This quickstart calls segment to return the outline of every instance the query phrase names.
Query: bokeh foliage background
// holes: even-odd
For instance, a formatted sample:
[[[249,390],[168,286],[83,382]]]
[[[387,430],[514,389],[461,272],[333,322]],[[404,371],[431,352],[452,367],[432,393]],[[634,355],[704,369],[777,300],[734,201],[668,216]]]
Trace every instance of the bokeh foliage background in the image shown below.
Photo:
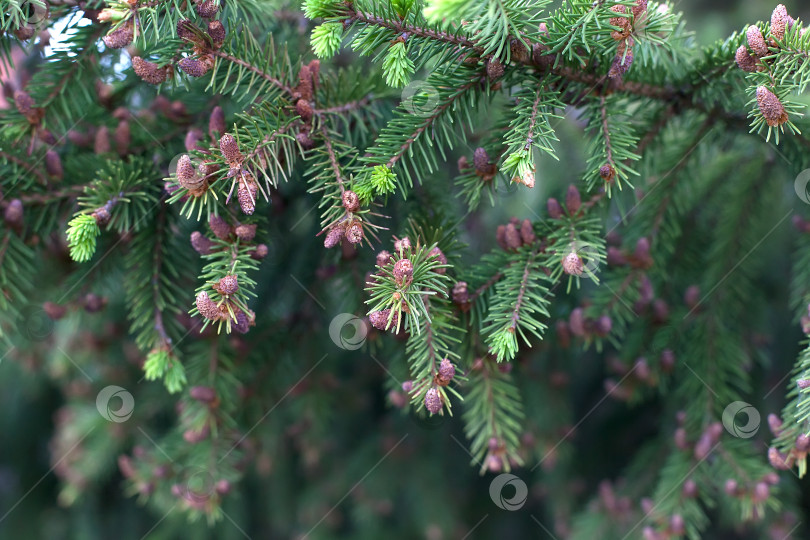
[[[269,368],[254,383],[271,379],[280,390],[294,389],[257,428],[265,444],[247,466],[245,478],[226,500],[227,517],[215,524],[188,523],[183,513],[158,514],[123,492],[123,480],[115,462],[119,454],[150,442],[130,426],[119,437],[89,438],[86,445],[80,432],[54,435],[69,400],[87,400],[88,418],[72,420],[84,430],[111,429],[95,412],[92,401],[99,387],[119,381],[135,382],[136,408],[146,411],[166,393],[162,385],[139,380],[138,353],[128,342],[118,273],[102,266],[82,288],[108,299],[104,312],[93,314],[76,311],[55,326],[32,313],[19,333],[36,342],[31,354],[0,353],[0,470],[0,538],[153,539],[170,538],[296,538],[307,531],[296,524],[325,516],[311,538],[550,538],[538,522],[549,524],[545,502],[557,495],[525,468],[514,471],[530,485],[530,500],[520,512],[504,512],[493,505],[488,489],[491,478],[470,466],[461,423],[457,418],[432,424],[400,414],[387,403],[387,375],[371,355],[391,353],[389,347],[358,351],[331,350],[302,389],[296,389],[301,363],[315,364],[329,343],[328,324],[334,314],[358,311],[362,300],[355,287],[337,286],[328,278],[335,270],[333,257],[322,249],[316,214],[306,215],[315,199],[308,199],[302,182],[285,184],[281,203],[268,218],[271,253],[264,263],[258,298],[270,298],[279,315],[278,332],[283,335],[265,355]],[[628,450],[658,431],[655,403],[637,407],[608,400],[579,427],[561,458],[575,462],[579,475],[564,480],[584,497],[605,477],[614,478],[628,462]],[[539,167],[544,180],[533,191],[503,192],[497,206],[476,214],[465,224],[462,240],[485,250],[494,246],[494,227],[512,216],[529,217],[526,207],[542,209],[548,196],[561,193],[584,165],[582,129],[571,113],[558,129],[560,162],[543,158]],[[710,44],[755,21],[767,19],[775,4],[764,0],[703,2],[683,0],[676,3],[699,43]],[[571,381],[565,397],[572,405],[571,423],[584,416],[604,396],[601,355],[593,352],[555,360]],[[798,352],[799,330],[783,310],[762,333],[768,336],[773,363],[762,371],[762,388],[773,388],[790,370]],[[54,471],[71,466],[52,457],[77,442],[80,450],[95,456],[83,492],[66,491]],[[775,283],[784,280],[786,235],[779,230],[757,256],[772,260]],[[810,516],[807,481],[795,481],[785,492],[796,492],[801,521]],[[782,386],[758,406],[764,412],[779,412],[785,400]],[[756,538],[734,532],[734,523],[723,523],[706,538]],[[345,274],[362,276],[374,257],[365,251]],[[410,201],[392,209],[394,221],[423,210]],[[36,279],[45,284],[57,281],[60,267],[38,268]],[[793,17],[810,20],[810,7],[797,1],[786,3]],[[397,377],[404,378],[402,359],[379,358]],[[79,338],[86,345],[81,353],[65,353],[62,346]],[[308,28],[292,18],[286,33],[304,36]],[[442,199],[440,173],[433,184],[426,180],[424,189]],[[542,386],[544,373],[530,371],[524,384]],[[525,366],[544,351],[540,345],[520,356]],[[530,422],[556,421],[553,408]],[[771,297],[764,309],[771,314],[769,306],[788,303],[785,297]],[[163,429],[170,429],[174,420],[168,410],[163,418]],[[444,178],[453,177],[455,161],[451,158]],[[394,447],[400,450],[390,459],[378,460]],[[356,485],[347,497],[337,486]],[[473,142],[457,154],[472,154]],[[181,90],[168,98],[188,99]],[[551,466],[543,468],[543,475],[555,474]],[[375,446],[356,444],[375,440]]]

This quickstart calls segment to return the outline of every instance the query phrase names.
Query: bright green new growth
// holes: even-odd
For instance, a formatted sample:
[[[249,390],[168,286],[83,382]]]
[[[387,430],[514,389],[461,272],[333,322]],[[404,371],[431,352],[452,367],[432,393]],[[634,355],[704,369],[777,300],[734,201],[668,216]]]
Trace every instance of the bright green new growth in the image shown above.
[[[147,380],[163,380],[168,392],[173,394],[179,392],[185,388],[187,381],[183,366],[176,358],[171,355],[170,351],[162,350],[154,350],[148,354],[144,366],[144,375]]]
[[[78,262],[85,262],[91,259],[96,250],[97,238],[100,234],[100,229],[96,219],[90,214],[83,213],[78,215],[72,219],[68,225],[67,233],[67,237],[71,258]]]
[[[398,42],[391,46],[388,51],[382,65],[385,75],[387,85],[394,87],[401,87],[406,85],[409,81],[414,72],[415,67],[413,61],[409,58],[406,46],[404,42]]]
[[[333,56],[338,52],[342,38],[343,28],[342,23],[324,23],[313,29],[311,40],[314,53],[320,58],[329,58]]]
[[[94,384],[136,373],[127,383],[140,405],[132,423],[92,433],[85,447],[100,448],[114,439],[118,454],[142,454],[125,483],[162,515],[177,510],[214,521],[223,517],[224,488],[198,500],[171,492],[184,476],[158,477],[154,470],[201,471],[235,491],[248,470],[264,475],[233,501],[276,501],[256,522],[282,536],[328,536],[367,527],[370,538],[394,529],[379,495],[405,462],[402,449],[425,458],[404,485],[418,504],[403,506],[403,537],[421,536],[432,522],[449,538],[471,519],[466,503],[448,509],[467,487],[435,479],[463,476],[456,462],[467,459],[481,474],[512,471],[544,497],[536,523],[558,520],[571,539],[709,535],[733,525],[762,535],[797,507],[786,481],[760,486],[772,468],[806,470],[806,454],[796,448],[810,427],[810,355],[805,339],[770,456],[765,425],[750,441],[718,427],[730,402],[751,401],[765,415],[782,386],[779,360],[788,356],[810,299],[810,228],[785,233],[790,217],[806,210],[793,194],[795,174],[810,167],[804,97],[810,79],[807,24],[796,19],[779,40],[771,23],[758,23],[768,48],[747,71],[734,60],[740,48],[754,54],[744,30],[705,48],[687,31],[674,2],[612,2],[503,0],[305,0],[306,25],[288,3],[224,0],[213,19],[199,16],[200,2],[117,2],[109,20],[138,20],[133,47],[100,47],[98,38],[116,26],[81,17],[76,3],[53,3],[54,16],[68,22],[62,47],[41,58],[25,91],[0,117],[2,211],[19,199],[25,217],[4,216],[0,224],[0,338],[38,359],[46,339],[55,339],[94,375]],[[47,300],[68,311],[55,334],[38,343],[17,327]],[[72,500],[113,474],[113,459],[94,460],[107,466],[59,476]],[[68,265],[51,239],[66,232],[72,261],[88,262],[96,251],[100,220],[113,249],[96,265]],[[405,422],[444,420],[453,415],[468,439],[448,442],[445,428],[422,437]],[[361,344],[354,350],[326,331],[338,314],[349,315]],[[0,10],[1,48],[6,51],[21,14]],[[113,338],[95,343],[64,341],[78,324]],[[95,290],[110,301],[102,318],[77,307]],[[77,418],[97,419],[94,406],[71,394],[65,406]],[[53,354],[43,360],[63,388],[75,388]],[[413,280],[398,284],[393,265],[406,257],[413,263]],[[370,327],[364,317],[388,309],[393,328]],[[356,481],[390,449],[390,457],[360,490]],[[439,385],[438,367],[445,358],[457,368],[452,381]],[[63,161],[63,178],[42,165],[49,149]],[[178,58],[199,57],[199,78],[178,68]],[[441,397],[441,412],[428,415],[424,399],[431,388]],[[164,72],[134,72],[135,51]],[[221,44],[208,35],[211,19],[226,29]],[[70,457],[77,469],[100,455],[97,451]],[[180,155],[191,156],[192,170],[173,170]],[[329,521],[309,514],[321,507],[336,510]],[[224,293],[221,281],[238,278],[238,291]],[[765,106],[756,99],[761,86],[775,96]],[[220,141],[226,133],[236,142],[226,157]],[[697,494],[683,494],[687,479],[701,485]],[[741,491],[724,494],[728,478],[740,483]],[[400,449],[390,443],[407,433],[414,436]],[[685,522],[683,534],[671,530],[675,515]],[[74,434],[76,425],[66,420],[58,433]],[[381,249],[390,254],[378,267],[373,260]],[[165,385],[136,384],[142,375]],[[196,27],[180,37],[181,20]],[[191,396],[202,388],[216,400]],[[156,88],[145,79],[166,77]]]

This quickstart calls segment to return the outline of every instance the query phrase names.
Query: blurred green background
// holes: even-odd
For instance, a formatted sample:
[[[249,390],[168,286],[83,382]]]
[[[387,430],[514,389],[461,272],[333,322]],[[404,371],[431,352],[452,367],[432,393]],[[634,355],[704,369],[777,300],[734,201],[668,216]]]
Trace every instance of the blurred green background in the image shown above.
[[[277,506],[284,507],[283,502],[251,498],[252,487],[261,480],[248,474],[242,497],[228,504],[228,509],[240,526],[225,519],[210,529],[203,523],[188,525],[181,516],[164,520],[122,492],[122,477],[116,473],[102,486],[94,486],[90,495],[81,497],[70,507],[59,503],[59,482],[52,470],[61,463],[53,463],[51,454],[56,416],[63,401],[60,389],[49,381],[48,370],[58,369],[53,364],[34,360],[25,366],[5,358],[0,363],[0,539],[32,538],[117,539],[143,538],[244,538],[243,528],[251,538],[277,538],[261,526],[265,515],[278,514]],[[489,516],[487,524],[469,538],[487,538],[488,531],[506,532],[508,538],[524,537],[528,519],[503,512],[493,512],[487,494],[489,478],[479,478],[463,450],[446,437],[429,442],[435,450],[455,457],[458,465],[451,470],[434,470],[430,462],[399,463],[381,478],[408,477],[410,468],[428,468],[434,473],[435,482],[459,482],[468,492],[479,494],[467,509],[470,515]],[[684,12],[687,25],[701,44],[708,44],[758,20],[767,20],[775,4],[766,0],[718,1],[681,0],[675,3],[675,9]],[[541,164],[547,181],[532,192],[530,200],[512,200],[507,196],[499,210],[491,214],[492,223],[500,223],[513,214],[526,218],[524,206],[541,207],[549,194],[542,186],[560,186],[570,182],[571,163],[579,164],[581,152],[574,143],[580,134],[574,125],[566,123],[561,128],[560,137],[566,146],[560,153],[570,157],[557,162],[547,159]],[[806,2],[784,2],[792,16],[805,20],[810,19],[810,5]],[[410,525],[409,530],[421,532],[418,536],[434,540],[442,538],[440,531],[429,523]],[[552,538],[535,526],[533,538]],[[393,430],[410,425],[406,418],[397,420]],[[430,503],[453,505],[455,501],[431,501],[429,493],[423,495]],[[463,441],[463,434],[457,425],[452,434]],[[109,465],[116,460],[117,452],[109,452]],[[304,477],[285,480],[291,482],[305,482]],[[518,519],[524,523],[511,525],[509,521]],[[777,395],[773,398],[779,406],[781,397]],[[396,535],[406,539],[411,533]],[[61,369],[72,369],[65,364]]]

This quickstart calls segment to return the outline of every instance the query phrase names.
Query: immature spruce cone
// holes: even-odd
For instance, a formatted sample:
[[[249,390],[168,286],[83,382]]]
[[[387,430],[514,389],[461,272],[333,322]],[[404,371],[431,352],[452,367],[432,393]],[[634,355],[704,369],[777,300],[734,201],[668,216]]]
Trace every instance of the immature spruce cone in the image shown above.
[[[253,240],[256,234],[257,225],[253,224],[241,224],[235,228],[235,232],[237,237],[243,242],[249,243]]]
[[[199,177],[195,168],[191,161],[191,159],[188,155],[184,155],[177,161],[176,175],[178,183],[183,187],[189,190],[189,192],[196,192],[202,189],[204,192],[205,180]]]
[[[206,255],[211,253],[214,243],[208,238],[197,231],[193,231],[190,237],[190,241],[193,248],[196,251],[201,255]]]
[[[770,447],[768,451],[768,459],[770,463],[775,469],[780,470],[789,470],[792,465],[792,461],[789,456],[783,453],[778,451],[775,447]]]
[[[391,254],[387,250],[383,250],[376,255],[376,262],[377,266],[381,267],[385,267],[389,263],[391,259]]]
[[[109,48],[118,49],[128,46],[132,41],[134,37],[134,28],[131,21],[124,24],[103,37],[104,42]]]
[[[20,199],[12,199],[9,203],[4,212],[4,220],[8,225],[16,227],[21,226],[23,221],[23,206]]]
[[[438,370],[437,377],[439,384],[446,386],[453,378],[455,374],[455,368],[448,358],[445,358],[441,360]]]
[[[685,522],[683,517],[679,514],[675,514],[670,517],[669,526],[669,530],[672,535],[676,537],[684,536],[685,532]]]
[[[520,183],[529,188],[533,188],[535,185],[536,177],[536,172],[534,168],[531,168],[524,171],[524,172],[520,177],[516,177],[511,180],[514,182]]]
[[[217,397],[215,389],[211,387],[203,386],[195,386],[189,389],[189,394],[191,398],[197,401],[204,403],[210,403],[214,401]]]
[[[261,260],[267,256],[269,252],[269,247],[265,244],[258,244],[255,249],[250,255],[253,259],[257,260]]]
[[[13,30],[14,36],[21,41],[27,41],[35,35],[36,31],[35,25],[26,24]]]
[[[219,216],[212,213],[209,217],[209,227],[216,237],[222,240],[228,240],[232,232],[232,229],[230,225],[226,220]]]
[[[490,166],[490,158],[486,150],[482,147],[475,148],[473,162],[476,170],[480,173],[485,173],[489,172]]]
[[[337,226],[333,226],[327,233],[325,237],[324,245],[327,249],[335,247],[339,244],[341,239],[344,235],[344,227]]]
[[[207,23],[207,32],[211,39],[213,43],[215,49],[219,49],[223,45],[226,35],[226,31],[223,24],[218,20],[214,20]]]
[[[411,240],[407,237],[403,237],[403,238],[395,241],[394,244],[395,251],[400,254],[407,253],[411,251],[412,247]]]
[[[752,56],[745,45],[740,45],[734,57],[740,69],[749,73],[756,71],[759,66],[756,57]]]
[[[110,152],[110,136],[109,129],[105,126],[101,126],[96,132],[94,142],[94,150],[97,155],[105,154]]]
[[[220,320],[223,315],[216,303],[209,298],[207,292],[201,291],[197,296],[195,301],[197,309],[204,318],[211,320]]]
[[[569,252],[565,257],[562,263],[565,273],[578,276],[582,274],[584,269],[584,265],[582,259],[574,252]]]
[[[469,295],[468,286],[467,282],[459,281],[454,286],[452,290],[452,298],[453,302],[460,305],[465,304],[469,302]]]
[[[204,161],[198,168],[198,174],[203,178],[207,180],[211,178],[219,172],[220,166],[216,163],[212,161]]]
[[[385,330],[388,321],[388,317],[390,314],[390,310],[381,310],[379,311],[373,311],[369,313],[369,320],[373,327],[379,330]]]
[[[218,140],[221,135],[225,133],[225,119],[223,110],[219,105],[213,108],[209,117],[209,135],[212,140]]]
[[[309,65],[303,65],[299,71],[298,76],[298,84],[295,90],[300,96],[304,100],[308,101],[313,99],[313,85],[312,74]]]
[[[200,430],[188,429],[183,432],[183,438],[187,443],[192,444],[197,444],[208,438],[210,433],[210,429],[206,423]]]
[[[296,104],[296,113],[300,116],[302,121],[308,123],[312,119],[314,112],[312,107],[310,103],[303,99],[299,99]]]
[[[100,296],[94,293],[87,293],[82,300],[85,311],[89,313],[95,313],[101,311],[107,303],[107,299]]]
[[[634,252],[634,256],[640,265],[648,268],[652,266],[653,262],[650,252],[650,243],[649,239],[645,237],[642,237],[637,240]]]
[[[747,30],[747,41],[750,48],[757,56],[761,57],[769,55],[769,51],[761,32],[757,26],[750,26]]]
[[[355,222],[350,225],[346,228],[345,236],[349,243],[353,244],[357,244],[363,241],[364,235],[362,225],[360,222]]]
[[[581,206],[581,198],[580,194],[578,190],[574,185],[570,185],[567,191],[566,196],[565,204],[568,211],[570,215],[575,215],[579,210]]]
[[[778,4],[772,13],[770,30],[772,37],[778,41],[784,41],[786,30],[790,18],[787,12],[786,7],[782,4]]]
[[[628,47],[624,53],[618,51],[612,63],[607,76],[612,79],[620,78],[628,72],[632,63],[634,58],[632,49]]]
[[[178,37],[182,39],[194,42],[198,40],[198,37],[194,30],[198,30],[196,26],[189,20],[184,19],[180,19],[177,23],[177,27],[176,28]]]
[[[388,325],[388,319],[391,314],[390,308],[378,311],[372,311],[369,315],[369,321],[377,330],[386,330],[386,326]],[[394,311],[389,328],[395,330],[398,323],[398,317],[397,312]]]
[[[295,135],[296,140],[303,150],[310,150],[314,147],[315,143],[314,142],[307,132],[302,131]]]
[[[555,55],[548,54],[548,47],[539,43],[535,43],[532,47],[532,62],[537,66],[544,70],[550,69],[553,65],[555,61]],[[546,29],[546,35],[548,32]]]
[[[602,315],[597,320],[595,324],[595,330],[597,334],[603,337],[607,336],[611,332],[612,328],[612,319],[607,315]]]
[[[250,324],[250,320],[246,314],[243,311],[239,310],[235,314],[235,321],[232,321],[232,328],[241,334],[246,334],[249,330]]]
[[[47,173],[53,178],[60,181],[63,177],[63,168],[59,154],[53,150],[47,150],[45,158],[45,165]]]
[[[347,190],[343,192],[341,199],[343,207],[349,212],[356,212],[360,209],[359,198],[357,194],[353,191]]]
[[[115,109],[112,114],[114,119],[121,120],[127,120],[131,117],[131,113],[128,108],[122,106]]]
[[[131,60],[134,71],[144,82],[155,85],[162,83],[166,80],[167,70],[158,66],[157,64],[143,59],[139,56],[133,56]]]
[[[237,198],[242,212],[247,215],[252,215],[255,210],[255,203],[258,192],[258,187],[252,174],[246,173],[240,177],[240,178],[237,190]]]
[[[609,18],[609,24],[620,29],[612,32],[611,35],[616,41],[626,38],[630,33],[632,24],[630,18],[617,16]],[[622,5],[615,5],[609,9],[615,13],[622,14],[626,13],[626,6]]]
[[[758,86],[756,93],[756,99],[761,113],[769,126],[778,126],[788,121],[788,115],[778,97],[764,86]]]
[[[457,161],[457,166],[459,173],[462,173],[469,168],[469,161],[467,157],[468,156],[461,156]]]
[[[550,219],[560,219],[562,216],[562,208],[558,201],[554,198],[549,198],[547,202],[547,208],[549,215]]]
[[[96,221],[98,225],[103,226],[108,224],[111,218],[111,215],[108,209],[104,207],[102,207],[95,210],[91,215]]]
[[[607,254],[606,259],[607,264],[611,266],[623,266],[627,264],[627,259],[621,249],[614,246],[610,246],[607,250]]]
[[[200,17],[207,18],[211,18],[215,17],[219,9],[219,4],[214,0],[205,0],[205,1],[197,5],[195,9]]]
[[[234,274],[235,275],[227,275],[220,279],[218,283],[218,289],[221,294],[227,295],[231,295],[236,293],[239,289],[238,282],[238,276]]]
[[[442,265],[446,265],[448,261],[447,262],[447,258],[441,250],[437,246],[432,249],[429,253],[429,257],[435,257],[438,263]],[[434,271],[439,274],[445,274],[447,269],[445,268],[438,268]]]
[[[203,132],[199,128],[193,127],[187,132],[184,141],[184,145],[187,151],[191,152],[196,149],[203,149],[203,147],[197,143],[203,138]]]
[[[223,156],[232,168],[240,166],[244,158],[243,154],[240,151],[236,139],[231,135],[226,133],[221,136],[219,143],[220,150]]]
[[[661,368],[664,372],[669,373],[673,370],[675,366],[676,358],[674,352],[670,349],[664,349],[661,354],[659,359],[659,363]]]
[[[769,497],[770,493],[770,489],[768,485],[764,482],[757,482],[754,487],[751,498],[752,503],[759,504],[765,502]]]
[[[209,71],[210,67],[208,63],[193,57],[185,57],[179,61],[178,66],[184,72],[193,77],[202,77]]]
[[[52,146],[57,144],[57,140],[51,131],[41,127],[36,130],[36,137],[42,142],[48,145]]]
[[[536,238],[531,221],[525,218],[521,224],[520,230],[520,234],[522,242],[526,245],[535,243]]]
[[[398,260],[394,265],[393,274],[396,282],[400,287],[407,286],[411,282],[413,274],[413,266],[410,260],[406,258]]]
[[[49,318],[53,320],[57,320],[62,319],[66,315],[67,311],[67,307],[57,304],[53,302],[48,301],[43,303],[43,310]]]
[[[27,93],[20,90],[14,91],[14,100],[16,108],[19,112],[27,117],[31,115],[34,111],[35,105],[33,98]]]
[[[114,139],[116,143],[116,149],[119,155],[123,156],[127,154],[131,138],[129,122],[125,120],[119,122],[114,133]]]
[[[510,51],[511,59],[516,62],[520,63],[524,63],[528,60],[529,56],[529,51],[526,46],[524,42],[514,38],[510,40]]]
[[[636,0],[636,3],[631,8],[634,17],[634,21],[637,21],[641,15],[647,11],[648,5],[648,0]]]
[[[522,244],[520,234],[517,229],[513,223],[508,223],[505,228],[504,237],[505,243],[508,249],[513,250],[520,248]]]
[[[486,62],[486,67],[487,75],[490,81],[495,80],[503,76],[505,71],[503,65],[498,58],[492,57]]]
[[[508,250],[509,246],[507,245],[505,236],[506,230],[506,225],[499,225],[496,230],[496,241],[499,247],[504,250]]]
[[[427,390],[425,395],[424,402],[426,409],[432,414],[438,413],[441,410],[442,406],[441,396],[436,388],[431,388]]]

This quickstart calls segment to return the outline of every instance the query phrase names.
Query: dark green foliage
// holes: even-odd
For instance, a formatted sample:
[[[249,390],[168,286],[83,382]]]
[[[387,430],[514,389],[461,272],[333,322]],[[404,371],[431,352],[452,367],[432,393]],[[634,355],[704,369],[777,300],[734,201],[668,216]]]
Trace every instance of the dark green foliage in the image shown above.
[[[810,39],[800,13],[780,8],[712,45],[690,32],[673,4],[637,0],[351,0],[181,2],[170,0],[53,3],[0,0],[0,51],[7,64],[0,121],[0,398],[0,423],[9,457],[0,460],[0,537],[107,537],[107,530],[84,531],[86,513],[110,514],[121,537],[438,538],[550,537],[628,539],[803,537],[793,470],[804,477],[810,438],[810,318],[809,123],[805,117]],[[28,469],[56,474],[50,489],[72,513],[48,509],[40,524],[24,501],[43,480],[26,476]],[[44,463],[25,450],[50,438]],[[51,434],[36,424],[55,410]]]

